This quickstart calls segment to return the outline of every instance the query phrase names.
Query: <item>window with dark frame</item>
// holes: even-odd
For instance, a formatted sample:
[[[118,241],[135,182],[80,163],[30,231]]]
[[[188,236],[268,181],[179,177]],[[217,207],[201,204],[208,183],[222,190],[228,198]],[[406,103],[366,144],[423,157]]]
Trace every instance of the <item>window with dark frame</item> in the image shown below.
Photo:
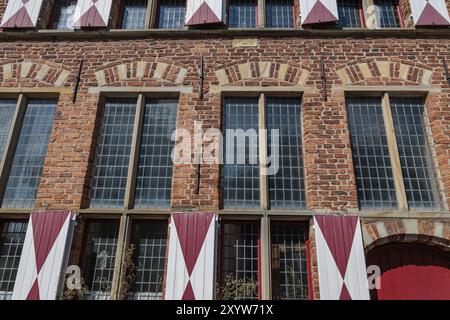
[[[178,105],[178,98],[151,98],[141,96],[141,99],[133,98],[106,98],[103,113],[91,184],[90,197],[90,208],[123,208],[127,205],[127,209],[133,208],[165,208],[170,206],[172,177],[172,162],[171,153],[174,145],[171,136],[176,127],[176,120]],[[130,175],[129,165],[134,158],[139,160],[133,164],[137,167],[136,175]],[[135,131],[136,113],[142,114],[138,125],[143,129]],[[141,135],[133,140],[133,133],[141,131]],[[126,190],[132,185],[136,185],[133,190]],[[132,141],[140,144],[133,147]],[[124,199],[127,194],[131,199]],[[132,148],[136,154],[132,155]]]
[[[294,28],[294,5],[292,0],[266,0],[265,4],[266,18],[266,28]]]
[[[88,221],[86,230],[83,276],[89,289],[89,293],[83,295],[83,300],[109,300],[111,297],[112,282],[113,278],[117,246],[119,223],[115,220],[99,220],[97,221]]]
[[[272,295],[272,299],[277,300],[306,300],[309,298],[308,289],[306,247],[305,246],[307,234],[307,229],[305,224],[271,222],[271,261]]]
[[[121,28],[124,29],[145,29],[145,23],[147,14],[147,10],[148,0],[125,0],[123,3],[122,19],[122,23]]]
[[[183,29],[185,25],[185,20],[186,0],[159,0],[158,29]]]
[[[14,147],[9,148],[11,162],[4,168],[8,173],[5,190],[1,190],[2,196],[1,208],[33,208],[39,185],[51,132],[57,103],[54,99],[27,99],[23,96],[17,100],[0,100],[1,105],[0,110],[0,119],[6,126],[0,130],[1,147],[4,154],[6,144],[5,140],[13,126],[20,126],[20,132],[16,141],[10,141],[10,143],[15,143]],[[13,119],[12,113],[20,109],[24,114],[19,124],[12,123]]]
[[[54,18],[52,28],[55,29],[62,30],[73,29],[73,17],[77,4],[77,0],[60,0],[56,1]]]
[[[221,252],[219,286],[219,295],[225,295],[229,298],[240,300],[253,300],[258,299],[259,293],[259,252],[258,246],[259,238],[259,227],[258,223],[252,222],[229,222],[223,221],[221,224]]]
[[[396,28],[401,27],[401,25],[399,13],[398,0],[373,0],[373,4],[377,11],[377,24],[379,28]]]
[[[362,21],[362,0],[337,0],[337,4],[338,12],[339,19],[337,23],[338,27],[344,27],[359,28],[363,26]]]
[[[10,300],[12,296],[16,277],[19,265],[27,228],[28,224],[26,220],[0,220],[0,300]]]
[[[228,5],[228,26],[232,28],[256,28],[257,12],[257,0],[229,0]]]
[[[163,295],[163,281],[166,259],[167,236],[168,228],[167,221],[135,220],[133,224],[132,238],[130,244],[134,249],[134,261],[136,268],[136,274],[130,290],[128,293],[127,298],[131,300],[161,300]]]
[[[398,97],[384,94],[383,98],[377,97],[347,97],[347,106],[353,157],[358,193],[360,209],[398,209],[421,210],[437,210],[441,208],[436,177],[425,125],[424,100],[420,97]],[[391,128],[395,136],[389,137],[387,128]],[[393,160],[398,164],[396,166],[392,165]],[[402,170],[393,170],[394,166]]]

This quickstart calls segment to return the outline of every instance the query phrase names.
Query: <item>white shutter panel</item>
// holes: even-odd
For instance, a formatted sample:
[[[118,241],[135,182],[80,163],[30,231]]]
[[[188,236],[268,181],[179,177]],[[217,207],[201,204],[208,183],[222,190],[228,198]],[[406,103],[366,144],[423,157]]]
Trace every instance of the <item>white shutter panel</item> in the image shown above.
[[[78,0],[73,19],[75,28],[90,28],[88,27],[96,28],[107,27],[109,20],[112,4],[112,0]]]
[[[32,28],[36,27],[41,8],[42,6],[43,0],[31,0],[27,1],[19,0],[9,0],[1,23],[0,27],[5,28]]]

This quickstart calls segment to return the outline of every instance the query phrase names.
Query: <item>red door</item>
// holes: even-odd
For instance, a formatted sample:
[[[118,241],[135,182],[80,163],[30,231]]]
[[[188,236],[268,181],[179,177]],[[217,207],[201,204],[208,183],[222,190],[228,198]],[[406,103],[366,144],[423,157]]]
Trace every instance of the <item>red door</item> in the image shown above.
[[[438,248],[414,243],[399,243],[385,245],[374,248],[368,253],[367,260],[367,265],[378,265],[381,270],[381,288],[378,290],[371,290],[371,298],[381,300],[426,300],[431,299],[450,300],[450,253],[442,251]]]

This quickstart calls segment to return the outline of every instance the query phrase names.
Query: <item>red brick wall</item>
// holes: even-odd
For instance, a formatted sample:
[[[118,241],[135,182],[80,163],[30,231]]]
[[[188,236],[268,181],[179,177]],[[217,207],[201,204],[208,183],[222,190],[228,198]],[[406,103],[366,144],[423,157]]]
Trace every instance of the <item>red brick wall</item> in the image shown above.
[[[65,209],[77,209],[85,205],[86,193],[95,144],[95,124],[99,119],[98,115],[99,95],[86,93],[89,87],[97,86],[95,74],[104,65],[136,62],[142,60],[153,62],[165,62],[188,70],[183,86],[193,86],[194,94],[181,94],[178,126],[192,131],[194,120],[203,120],[205,127],[220,128],[220,93],[209,93],[210,86],[218,85],[215,70],[247,62],[266,61],[276,63],[287,63],[311,70],[306,86],[315,88],[318,92],[304,93],[302,100],[307,200],[309,209],[327,209],[343,211],[358,207],[343,93],[334,91],[333,86],[342,84],[335,71],[346,67],[349,71],[349,77],[359,85],[415,85],[424,70],[433,70],[432,84],[441,88],[442,93],[429,95],[428,112],[431,123],[440,169],[448,196],[450,191],[450,180],[448,159],[450,155],[449,87],[444,77],[441,56],[450,61],[449,39],[417,39],[369,38],[363,40],[341,39],[260,38],[258,47],[233,47],[231,38],[215,38],[211,36],[207,39],[157,39],[112,41],[28,42],[4,42],[0,44],[0,64],[8,62],[35,61],[37,65],[44,63],[55,67],[69,69],[70,75],[64,86],[73,87],[80,59],[85,58],[76,104],[72,104],[71,92],[62,94],[59,99],[57,113],[36,203],[38,208]],[[176,165],[174,171],[172,203],[174,207],[213,209],[219,207],[219,165],[202,165],[202,177],[199,195],[195,194],[195,165]],[[407,82],[396,78],[398,71],[393,70],[390,78],[377,77],[378,72],[375,61],[394,61],[393,68],[397,68],[399,62],[417,67]],[[198,74],[200,52],[204,55],[206,68],[205,95],[203,101],[198,98],[199,83]],[[292,85],[288,82],[258,77],[250,80],[239,81],[234,85]],[[33,86],[48,86],[49,84],[17,78],[1,83],[2,87]],[[324,103],[320,67],[320,56],[324,59],[328,84],[328,101]],[[375,78],[363,81],[358,75],[357,63],[367,62]],[[110,85],[161,85],[159,81],[137,79]],[[171,84],[167,80],[163,85]]]

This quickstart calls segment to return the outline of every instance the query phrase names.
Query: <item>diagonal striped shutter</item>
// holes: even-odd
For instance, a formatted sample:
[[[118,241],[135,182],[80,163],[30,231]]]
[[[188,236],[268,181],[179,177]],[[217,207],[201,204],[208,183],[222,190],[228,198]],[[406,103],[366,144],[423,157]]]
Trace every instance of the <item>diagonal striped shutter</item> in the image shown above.
[[[300,8],[302,25],[315,24],[326,23],[338,21],[338,13],[336,0],[300,0]]]
[[[197,212],[195,213],[173,213],[171,219],[168,257],[166,278],[165,299],[170,300],[210,300],[214,298],[216,240],[217,234],[217,214],[210,212]]]
[[[410,3],[412,11],[414,22],[416,26],[431,26],[435,25],[440,26],[446,26],[450,25],[450,19],[448,11],[445,0],[410,0]]]
[[[36,27],[38,19],[42,6],[43,0],[9,0],[1,23],[0,27],[5,28],[32,28]]]
[[[369,300],[369,294],[364,250],[361,230],[359,218],[354,216],[314,215],[314,225],[318,267],[320,295],[322,300]]]
[[[75,222],[75,214],[68,212],[37,212],[31,214],[28,225],[13,292],[12,300],[56,300],[62,288],[64,276],[64,271],[67,266]]]
[[[186,15],[186,25],[194,26],[195,25],[213,24],[216,23],[223,23],[223,17],[225,10],[224,11],[225,0],[187,0]]]
[[[73,19],[75,28],[90,28],[88,27],[96,28],[107,27],[109,20],[112,4],[112,0],[78,0]]]

